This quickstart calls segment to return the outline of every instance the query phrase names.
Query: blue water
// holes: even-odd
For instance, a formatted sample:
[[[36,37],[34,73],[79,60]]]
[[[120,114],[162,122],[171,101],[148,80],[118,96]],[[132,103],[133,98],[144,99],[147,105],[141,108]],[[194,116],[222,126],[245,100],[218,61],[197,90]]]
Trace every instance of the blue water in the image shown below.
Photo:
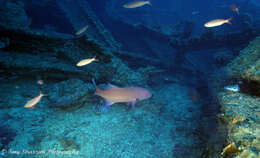
[[[0,100],[0,158],[103,158],[207,158],[220,155],[226,136],[216,134],[220,106],[217,99],[217,90],[224,87],[215,87],[216,80],[225,80],[225,66],[238,55],[240,50],[246,47],[250,41],[259,35],[260,21],[260,2],[256,0],[195,0],[178,1],[166,0],[162,1],[150,0],[152,4],[130,9],[122,7],[132,0],[36,0],[0,0]],[[120,88],[141,87],[150,92],[153,96],[139,99],[142,94],[138,93],[133,100],[115,103],[110,106],[106,106],[105,96],[98,93],[91,80],[95,79],[98,87],[106,92],[108,83]],[[232,17],[231,23],[211,28],[203,27],[206,22],[216,19],[227,19]],[[82,67],[76,66],[77,62],[95,56],[98,60]],[[41,93],[45,95],[37,103],[28,108],[24,107],[30,101]],[[74,34],[87,24],[89,29],[79,35]],[[120,96],[133,97],[121,92],[115,94],[114,99]],[[231,9],[231,4],[239,8],[239,15]],[[131,107],[132,102],[136,102],[135,106]]]

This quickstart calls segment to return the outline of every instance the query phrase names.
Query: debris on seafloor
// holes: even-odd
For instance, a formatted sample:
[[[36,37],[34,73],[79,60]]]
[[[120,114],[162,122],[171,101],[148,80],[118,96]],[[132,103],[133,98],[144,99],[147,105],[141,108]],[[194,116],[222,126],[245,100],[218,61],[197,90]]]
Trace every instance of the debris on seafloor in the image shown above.
[[[236,147],[235,143],[230,143],[232,144],[227,145],[223,150],[221,154],[223,158],[225,158],[231,155],[237,154],[238,153],[242,151],[240,150]]]

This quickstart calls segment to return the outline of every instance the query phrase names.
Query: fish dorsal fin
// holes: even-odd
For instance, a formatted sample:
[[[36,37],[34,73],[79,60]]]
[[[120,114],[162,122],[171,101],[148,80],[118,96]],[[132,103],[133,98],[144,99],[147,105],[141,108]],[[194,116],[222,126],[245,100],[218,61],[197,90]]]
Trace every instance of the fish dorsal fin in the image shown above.
[[[118,87],[114,85],[109,83],[109,85],[108,83],[104,89],[106,90],[112,88],[118,88]]]

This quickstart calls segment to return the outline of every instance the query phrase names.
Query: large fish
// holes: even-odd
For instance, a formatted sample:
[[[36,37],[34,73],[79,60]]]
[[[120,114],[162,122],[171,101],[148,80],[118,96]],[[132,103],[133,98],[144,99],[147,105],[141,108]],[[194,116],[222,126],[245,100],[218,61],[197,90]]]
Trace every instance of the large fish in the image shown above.
[[[226,23],[233,24],[230,22],[232,18],[228,18],[230,19],[216,19],[208,22],[203,25],[206,27],[214,27],[222,25]]]
[[[134,107],[137,101],[138,101],[150,98],[152,95],[148,90],[143,88],[137,87],[127,87],[123,88],[117,87],[113,85],[108,85],[106,89],[103,90],[97,87],[95,82],[94,79],[92,80],[94,87],[95,85],[96,90],[95,94],[104,98],[106,102],[105,104],[106,106],[110,106],[115,103],[124,102],[131,103],[132,107]]]
[[[149,2],[151,1],[133,1],[135,2],[131,2],[123,5],[124,8],[135,8],[143,6],[147,4],[149,5],[153,5]]]

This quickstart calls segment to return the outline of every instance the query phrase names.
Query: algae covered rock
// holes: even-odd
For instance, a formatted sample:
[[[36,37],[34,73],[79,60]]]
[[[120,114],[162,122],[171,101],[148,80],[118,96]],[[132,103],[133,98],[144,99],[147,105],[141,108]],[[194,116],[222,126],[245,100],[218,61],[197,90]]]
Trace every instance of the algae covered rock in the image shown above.
[[[78,108],[84,105],[84,104],[87,100],[88,99],[84,96],[87,96],[90,91],[92,86],[89,84],[85,83],[82,81],[78,79],[72,79],[65,81],[54,84],[53,86],[48,89],[49,93],[48,92],[49,99],[50,99],[52,103],[51,106],[63,109],[74,108]]]
[[[113,70],[111,74],[109,75],[112,75],[112,82],[113,82],[126,85],[137,85],[142,86],[146,85],[146,83],[145,79],[143,75],[137,71],[134,71],[131,69],[119,59],[117,58],[113,58],[112,61],[112,69],[109,70]]]
[[[260,37],[259,35],[256,39],[251,42],[250,43],[248,47],[242,50],[239,56],[228,65],[228,67],[227,67],[230,72],[230,75],[235,77],[238,78],[242,78],[248,80],[256,81],[256,82],[260,83]]]
[[[221,118],[221,122],[226,126],[228,134],[227,139],[228,144],[223,148],[222,157],[227,158],[233,157],[238,158],[256,158],[260,157],[260,97],[259,93],[260,81],[260,59],[259,61],[260,53],[260,37],[258,37],[250,43],[247,48],[243,49],[238,57],[235,58],[232,62],[227,65],[228,77],[234,78],[241,82],[239,85],[241,89],[237,92],[223,91],[223,90],[218,93],[218,99],[221,106],[222,115]]]

